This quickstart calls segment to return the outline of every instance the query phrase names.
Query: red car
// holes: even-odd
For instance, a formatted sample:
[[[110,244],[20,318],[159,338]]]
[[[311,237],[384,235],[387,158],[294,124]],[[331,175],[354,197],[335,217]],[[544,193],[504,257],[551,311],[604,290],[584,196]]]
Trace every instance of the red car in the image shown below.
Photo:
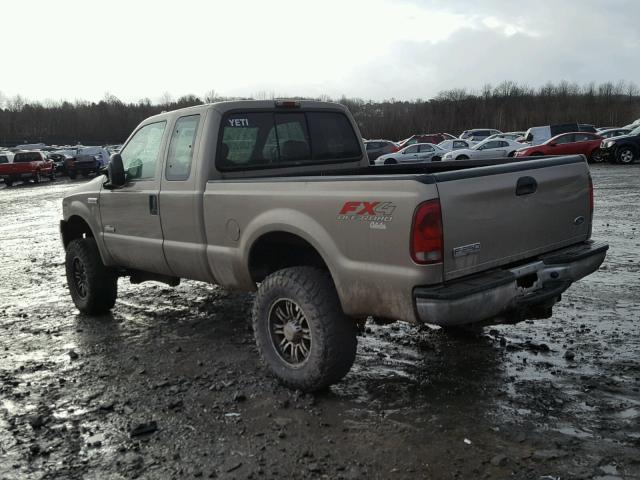
[[[401,149],[410,145],[418,143],[427,143],[438,144],[445,140],[456,139],[454,136],[447,133],[438,133],[434,134],[424,134],[414,135],[406,139],[402,140],[398,142],[398,149]]]
[[[4,182],[8,188],[17,180],[21,180],[25,182],[32,180],[37,184],[45,176],[51,180],[55,179],[54,162],[48,159],[44,153],[38,151],[30,152],[16,152],[12,163],[6,163],[0,164],[0,178],[4,179]]]
[[[519,150],[515,153],[515,157],[530,156],[558,155],[577,154],[584,154],[590,162],[603,162],[603,156],[600,147],[603,138],[596,134],[588,132],[576,132],[560,134],[539,145],[527,147]]]

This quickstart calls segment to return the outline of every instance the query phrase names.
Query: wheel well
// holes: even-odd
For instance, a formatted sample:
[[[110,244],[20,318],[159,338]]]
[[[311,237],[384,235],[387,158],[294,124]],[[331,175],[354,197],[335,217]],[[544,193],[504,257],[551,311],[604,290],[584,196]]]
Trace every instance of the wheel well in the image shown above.
[[[322,257],[310,243],[297,235],[286,232],[273,232],[264,235],[256,240],[251,248],[249,258],[249,266],[251,277],[254,282],[260,282],[268,275],[280,269],[295,266],[312,266],[328,270],[327,266]]]
[[[62,223],[61,231],[63,244],[65,248],[73,240],[80,238],[95,237],[89,225],[85,220],[78,216],[72,216],[66,222]]]

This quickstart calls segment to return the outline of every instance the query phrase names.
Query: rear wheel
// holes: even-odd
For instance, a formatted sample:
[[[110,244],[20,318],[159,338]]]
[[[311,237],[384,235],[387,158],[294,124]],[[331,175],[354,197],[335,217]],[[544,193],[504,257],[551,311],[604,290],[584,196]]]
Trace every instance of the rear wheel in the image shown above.
[[[346,316],[342,310],[334,284],[328,272],[312,267],[293,267],[280,270],[268,276],[260,285],[254,303],[252,314],[255,339],[262,359],[279,381],[289,387],[306,391],[316,391],[327,387],[343,378],[349,371],[355,359],[357,342],[355,322]]]
[[[508,157],[514,157],[515,153],[515,151],[511,151],[510,153],[509,151]]]
[[[617,155],[617,159],[619,163],[624,164],[629,164],[633,163],[636,159],[636,153],[632,148],[627,146],[623,146],[618,150]]]
[[[397,164],[397,161],[395,159],[391,158],[386,158],[384,162],[385,165]]]
[[[36,171],[33,177],[33,180],[35,184],[40,183],[42,178],[41,175],[40,171]]]
[[[13,180],[9,178],[5,178],[4,182],[7,187],[11,187],[13,184]]]
[[[117,295],[117,275],[115,271],[105,266],[102,262],[97,245],[93,237],[72,240],[67,247],[66,252],[65,264],[68,287],[75,306],[83,313],[90,314],[98,314],[107,312],[114,306]]]
[[[470,158],[466,155],[460,155],[456,157],[456,160],[467,160]]]

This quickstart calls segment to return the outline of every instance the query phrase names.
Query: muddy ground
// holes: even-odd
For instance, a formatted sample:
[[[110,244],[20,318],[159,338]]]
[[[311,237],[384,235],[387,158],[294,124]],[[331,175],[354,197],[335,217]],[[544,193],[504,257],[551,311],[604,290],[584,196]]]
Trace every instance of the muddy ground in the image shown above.
[[[58,225],[62,196],[76,184],[66,179],[0,189],[0,479],[76,478],[97,479],[146,478],[447,478],[598,479],[640,478],[640,237],[640,167],[606,166],[593,167],[596,198],[595,238],[608,241],[612,247],[605,264],[599,272],[571,287],[551,319],[489,329],[476,338],[449,338],[441,330],[396,324],[381,326],[371,324],[359,341],[358,357],[351,374],[325,394],[305,395],[280,387],[259,363],[249,325],[250,296],[195,282],[186,282],[174,289],[151,283],[135,286],[121,278],[119,298],[112,315],[92,319],[78,314],[67,294]]]

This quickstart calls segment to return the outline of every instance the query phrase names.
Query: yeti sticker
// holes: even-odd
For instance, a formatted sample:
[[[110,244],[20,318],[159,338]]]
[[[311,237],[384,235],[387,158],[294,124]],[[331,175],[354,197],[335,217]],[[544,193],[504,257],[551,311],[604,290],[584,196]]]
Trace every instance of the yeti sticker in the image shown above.
[[[246,118],[236,118],[234,119],[228,119],[229,125],[232,127],[249,127],[249,120]]]

